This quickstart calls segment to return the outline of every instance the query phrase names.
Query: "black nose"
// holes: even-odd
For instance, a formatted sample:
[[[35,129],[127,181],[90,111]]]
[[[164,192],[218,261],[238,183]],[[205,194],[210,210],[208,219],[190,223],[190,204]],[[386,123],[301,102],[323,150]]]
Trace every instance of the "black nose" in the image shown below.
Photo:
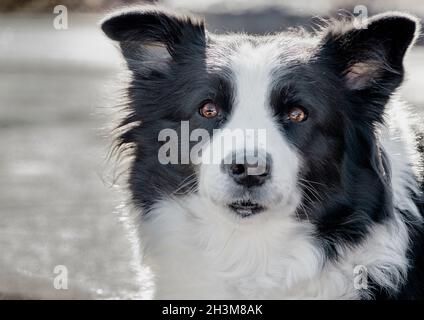
[[[271,170],[272,162],[271,157],[268,153],[264,156],[259,154],[257,155],[242,155],[237,157],[236,153],[233,153],[231,157],[230,161],[226,161],[226,159],[224,159],[221,165],[222,170],[226,173],[238,184],[248,187],[261,186],[271,175]]]

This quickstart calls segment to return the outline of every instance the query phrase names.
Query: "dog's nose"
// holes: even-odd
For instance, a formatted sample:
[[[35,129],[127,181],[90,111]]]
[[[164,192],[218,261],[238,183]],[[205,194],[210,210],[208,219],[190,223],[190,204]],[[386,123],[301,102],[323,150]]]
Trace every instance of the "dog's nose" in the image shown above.
[[[258,155],[259,156],[247,155],[241,156],[242,161],[237,161],[239,160],[236,153],[233,153],[231,157],[231,161],[223,161],[221,165],[222,170],[227,174],[238,184],[242,185],[246,187],[253,187],[262,185],[266,180],[270,178],[271,174],[271,170],[272,162],[271,157],[268,153],[264,156]]]

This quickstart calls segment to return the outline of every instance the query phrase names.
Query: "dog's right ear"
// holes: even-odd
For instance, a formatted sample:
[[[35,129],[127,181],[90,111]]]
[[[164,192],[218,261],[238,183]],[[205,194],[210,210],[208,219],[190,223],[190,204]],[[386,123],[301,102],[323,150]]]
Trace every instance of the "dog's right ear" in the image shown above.
[[[194,17],[176,14],[155,6],[145,6],[137,8],[119,11],[104,18],[101,22],[101,27],[104,33],[111,39],[119,42],[123,54],[129,64],[135,67],[147,64],[153,67],[159,67],[167,64],[172,60],[177,61],[180,59],[189,58],[194,54],[193,50],[199,52],[203,52],[205,45],[205,33],[204,22]]]

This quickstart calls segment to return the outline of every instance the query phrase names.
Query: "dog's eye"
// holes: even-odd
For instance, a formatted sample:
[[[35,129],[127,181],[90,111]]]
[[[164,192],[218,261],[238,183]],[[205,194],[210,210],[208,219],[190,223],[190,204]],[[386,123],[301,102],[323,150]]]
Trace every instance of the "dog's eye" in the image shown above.
[[[305,110],[303,108],[299,107],[295,107],[291,109],[290,109],[288,113],[288,119],[293,122],[298,123],[305,121],[307,118],[307,114]]]
[[[219,115],[219,111],[220,111],[218,106],[212,102],[210,101],[206,101],[199,110],[200,115],[206,118],[213,118]]]

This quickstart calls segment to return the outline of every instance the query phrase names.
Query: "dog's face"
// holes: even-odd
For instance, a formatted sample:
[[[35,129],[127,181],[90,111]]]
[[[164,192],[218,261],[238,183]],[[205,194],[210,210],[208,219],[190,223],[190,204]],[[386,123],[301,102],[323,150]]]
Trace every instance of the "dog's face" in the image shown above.
[[[157,8],[147,7],[114,14],[103,21],[102,28],[109,37],[118,41],[133,77],[128,93],[130,102],[129,113],[121,126],[132,125],[120,137],[119,144],[133,147],[134,157],[130,178],[130,185],[135,203],[148,209],[164,197],[188,196],[192,191],[228,216],[253,219],[258,216],[289,215],[310,219],[329,232],[327,221],[335,224],[353,219],[355,199],[365,199],[372,209],[367,219],[377,220],[383,202],[385,177],[382,157],[374,133],[376,126],[383,121],[384,106],[403,78],[402,58],[416,36],[417,22],[409,16],[398,14],[375,16],[365,25],[356,26],[350,21],[339,21],[315,36],[299,32],[284,33],[267,36],[228,35],[220,36],[207,33],[202,22],[190,17],[176,15]],[[371,196],[367,188],[377,193]]]

